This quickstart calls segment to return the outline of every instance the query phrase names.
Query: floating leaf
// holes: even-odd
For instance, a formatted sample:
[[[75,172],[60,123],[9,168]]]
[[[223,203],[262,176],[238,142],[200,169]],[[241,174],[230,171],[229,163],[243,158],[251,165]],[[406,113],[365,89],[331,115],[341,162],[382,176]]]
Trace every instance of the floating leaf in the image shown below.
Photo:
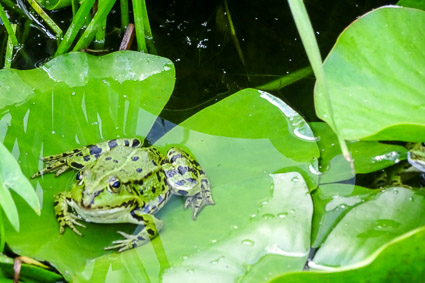
[[[331,115],[335,122],[339,134],[342,138],[351,140],[362,139],[415,141],[420,142],[425,140],[424,96],[425,82],[424,78],[425,72],[425,39],[419,27],[425,26],[425,11],[407,8],[393,7],[385,7],[373,11],[363,16],[350,25],[339,37],[336,44],[329,54],[324,64],[328,88],[333,110],[331,114],[327,108],[325,97],[320,89],[316,85],[315,96],[316,114],[332,126]]]

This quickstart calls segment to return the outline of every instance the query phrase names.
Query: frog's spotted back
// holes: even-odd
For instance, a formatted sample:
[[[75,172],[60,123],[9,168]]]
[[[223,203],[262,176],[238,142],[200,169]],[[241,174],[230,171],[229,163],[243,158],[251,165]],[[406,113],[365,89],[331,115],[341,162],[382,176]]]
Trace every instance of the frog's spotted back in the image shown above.
[[[78,170],[82,169],[86,166],[96,161],[102,153],[107,152],[111,150],[117,146],[122,146],[136,148],[141,146],[142,144],[140,140],[136,138],[132,139],[115,139],[107,141],[104,141],[94,145],[90,145],[77,149],[72,150],[60,154],[47,156],[43,157],[42,160],[46,163],[46,167],[34,174],[31,178],[35,178],[43,174],[56,172],[56,177],[67,171],[70,167],[71,168]]]

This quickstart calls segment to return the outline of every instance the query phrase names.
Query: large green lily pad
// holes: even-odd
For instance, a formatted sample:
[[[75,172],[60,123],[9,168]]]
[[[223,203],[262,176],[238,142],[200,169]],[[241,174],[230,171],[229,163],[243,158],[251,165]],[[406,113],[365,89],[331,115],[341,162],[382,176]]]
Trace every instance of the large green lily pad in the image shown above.
[[[315,104],[317,115],[331,125],[342,138],[353,140],[362,139],[415,141],[420,142],[425,140],[425,118],[423,114],[425,109],[425,82],[424,78],[425,70],[425,40],[421,27],[425,27],[425,11],[408,8],[394,7],[384,7],[373,11],[361,17],[349,26],[340,36],[325,61],[324,66],[333,112],[329,112],[323,92],[316,85],[315,96]]]
[[[180,268],[185,265],[185,259],[194,259],[205,253],[213,255],[223,254],[228,260],[232,257],[225,251],[215,251],[215,247],[221,247],[238,242],[234,247],[237,268],[226,275],[230,278],[259,275],[254,266],[258,258],[261,262],[291,262],[291,270],[302,270],[308,250],[312,206],[308,191],[317,185],[317,177],[310,169],[317,166],[318,149],[308,124],[294,111],[281,101],[267,93],[254,90],[244,90],[200,112],[169,132],[155,144],[163,153],[170,145],[177,145],[189,151],[203,166],[211,181],[216,205],[204,208],[196,221],[192,220],[191,211],[183,209],[183,198],[174,197],[157,215],[165,224],[160,236],[144,246],[120,254],[102,249],[118,238],[117,230],[131,233],[141,228],[130,224],[112,225],[88,224],[81,237],[69,230],[60,236],[53,211],[53,195],[70,188],[76,173],[68,172],[56,178],[50,174],[32,181],[42,202],[42,212],[40,218],[19,198],[15,198],[21,218],[21,233],[16,233],[7,225],[6,240],[14,252],[50,262],[60,270],[69,281],[129,281],[148,280],[156,282],[163,276],[174,278],[172,267]],[[29,86],[30,94],[22,93],[23,101],[8,102],[0,111],[0,127],[6,130],[4,138],[5,144],[19,160],[25,174],[29,176],[43,165],[37,160],[41,155],[57,153],[87,144],[118,137],[145,137],[153,122],[168,98],[174,82],[174,69],[168,60],[158,57],[124,52],[98,58],[80,54],[71,54],[61,57],[39,70],[12,72]],[[263,229],[270,229],[278,224],[282,225],[278,231],[287,233],[288,237],[282,238],[275,233],[264,233]],[[46,85],[29,80],[31,76],[44,78]],[[112,62],[127,61],[125,71]],[[253,253],[249,258],[244,256],[248,249]],[[269,275],[277,274],[275,266]],[[249,274],[250,267],[257,272]],[[133,55],[132,60],[122,59]],[[206,270],[205,276],[213,272]],[[298,229],[290,230],[295,224]],[[75,56],[75,62],[68,56]]]

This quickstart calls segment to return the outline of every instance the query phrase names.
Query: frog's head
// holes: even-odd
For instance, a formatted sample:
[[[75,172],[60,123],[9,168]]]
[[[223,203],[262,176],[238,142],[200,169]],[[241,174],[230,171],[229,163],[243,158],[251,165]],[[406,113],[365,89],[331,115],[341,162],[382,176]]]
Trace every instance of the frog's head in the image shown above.
[[[423,172],[425,172],[425,143],[416,143],[409,152],[408,155],[408,162],[413,166]]]
[[[132,194],[127,190],[127,186],[121,182],[118,178],[111,174],[100,176],[92,176],[90,169],[86,171],[82,171],[77,174],[75,186],[79,187],[77,191],[81,192],[81,197],[80,206],[87,209],[94,209],[98,208],[109,209],[121,206],[129,201],[133,198]]]

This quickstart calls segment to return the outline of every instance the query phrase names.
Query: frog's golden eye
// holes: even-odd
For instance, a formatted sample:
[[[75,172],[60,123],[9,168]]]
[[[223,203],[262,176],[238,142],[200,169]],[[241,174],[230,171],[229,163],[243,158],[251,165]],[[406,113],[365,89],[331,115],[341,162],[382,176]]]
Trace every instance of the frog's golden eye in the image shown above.
[[[121,182],[117,179],[114,177],[112,177],[109,182],[109,187],[110,191],[114,192],[118,192],[121,185]]]

